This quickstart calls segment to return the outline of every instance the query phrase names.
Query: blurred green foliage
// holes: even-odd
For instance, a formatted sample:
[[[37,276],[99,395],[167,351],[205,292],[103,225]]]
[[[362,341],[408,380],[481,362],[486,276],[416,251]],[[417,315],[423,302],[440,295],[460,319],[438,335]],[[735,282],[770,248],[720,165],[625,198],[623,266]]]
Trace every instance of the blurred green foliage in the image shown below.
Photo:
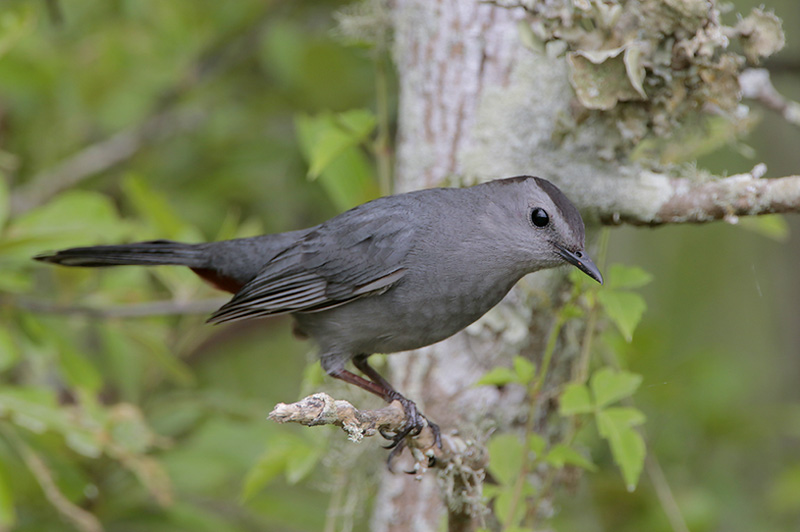
[[[316,471],[328,431],[290,430],[265,421],[270,405],[298,397],[308,346],[291,338],[286,319],[216,330],[202,323],[219,295],[188,271],[170,268],[87,271],[39,268],[29,259],[33,254],[67,246],[158,238],[198,241],[239,237],[307,226],[378,195],[369,143],[376,123],[371,111],[350,111],[373,104],[374,65],[367,49],[341,46],[332,36],[332,12],[341,2],[290,3],[246,1],[236,3],[128,1],[10,2],[0,5],[0,172],[0,526],[0,530],[146,530],[321,530],[329,495],[310,485],[325,479]],[[158,300],[180,305],[209,299],[200,314],[160,315]],[[338,133],[327,152],[314,152],[321,138]],[[341,179],[343,157],[360,171]],[[309,167],[319,184],[305,177]],[[310,474],[312,484],[296,485]]]
[[[317,369],[305,370],[308,346],[291,337],[288,320],[280,319],[221,328],[204,326],[204,312],[161,315],[156,301],[182,306],[220,296],[181,268],[86,270],[44,268],[30,261],[31,254],[67,246],[156,238],[204,241],[293,229],[316,223],[378,194],[373,137],[386,121],[375,104],[376,75],[373,50],[343,45],[332,36],[333,12],[346,2],[327,0],[296,2],[242,0],[238,2],[127,0],[40,1],[5,0],[0,11],[0,530],[88,530],[177,531],[323,530],[332,479],[318,467],[328,431],[284,428],[264,420],[271,405],[299,396],[302,381],[318,377]],[[609,288],[595,295],[608,316],[597,343],[601,359],[643,377],[634,399],[644,416],[648,454],[658,458],[680,510],[692,531],[791,531],[800,521],[800,394],[800,330],[798,326],[800,227],[796,219],[770,218],[741,227],[723,226],[614,231],[608,254],[614,261],[641,265],[655,280],[627,271],[609,272]],[[628,493],[614,464],[620,457],[590,422],[572,444],[545,449],[544,440],[531,433],[526,446],[513,435],[492,440],[492,468],[504,488],[515,481],[514,457],[527,453],[561,471],[572,465],[592,470],[574,490],[559,492],[554,528],[563,531],[671,531],[653,484],[643,476],[635,493]],[[719,174],[745,171],[763,159],[774,176],[796,173],[800,165],[797,130],[766,114],[745,147],[733,143],[700,163]],[[788,96],[800,100],[797,66],[800,19],[795,0],[773,0],[789,34],[789,45],[774,70],[774,82]],[[497,382],[533,383],[537,370],[519,362],[490,376]],[[584,394],[599,413],[620,406],[597,407],[596,372]],[[356,516],[355,529],[367,530],[363,513]],[[631,301],[634,287],[648,304]],[[739,0],[738,12],[758,3]],[[639,417],[617,420],[630,427]]]

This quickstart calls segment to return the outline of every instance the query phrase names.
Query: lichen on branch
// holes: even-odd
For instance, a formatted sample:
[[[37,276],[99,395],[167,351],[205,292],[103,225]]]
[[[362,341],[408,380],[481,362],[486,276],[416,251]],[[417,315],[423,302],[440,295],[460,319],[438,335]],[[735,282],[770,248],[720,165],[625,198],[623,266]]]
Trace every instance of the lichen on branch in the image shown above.
[[[405,427],[406,417],[403,408],[399,401],[395,401],[385,407],[374,410],[359,410],[347,401],[335,399],[324,393],[316,393],[291,404],[279,403],[269,415],[269,419],[281,423],[297,423],[307,426],[332,425],[342,428],[352,442],[359,442],[365,437],[369,437],[382,433],[398,433]],[[414,472],[420,474],[431,465],[443,470],[456,464],[474,471],[481,471],[485,465],[486,456],[482,446],[453,435],[441,434],[441,447],[437,446],[434,432],[427,424],[418,435],[407,437],[402,444],[410,450],[415,461]]]
[[[572,119],[563,125],[568,130],[589,119],[604,122],[615,136],[602,139],[605,149],[601,153],[628,153],[641,142],[668,136],[687,137],[685,130],[711,129],[713,122],[725,121],[728,129],[743,133],[752,126],[752,119],[740,109],[741,95],[739,76],[748,63],[752,65],[780,50],[786,43],[780,21],[773,13],[757,8],[733,26],[724,25],[717,0],[630,0],[615,2],[575,1],[570,3],[525,1],[494,3],[506,7],[524,8],[530,31],[529,42],[559,43],[565,55],[570,83],[574,90],[577,105],[573,108]],[[731,138],[723,136],[720,141],[705,148],[708,152]],[[732,43],[737,43],[744,55],[733,51]],[[655,158],[661,162],[680,162]]]

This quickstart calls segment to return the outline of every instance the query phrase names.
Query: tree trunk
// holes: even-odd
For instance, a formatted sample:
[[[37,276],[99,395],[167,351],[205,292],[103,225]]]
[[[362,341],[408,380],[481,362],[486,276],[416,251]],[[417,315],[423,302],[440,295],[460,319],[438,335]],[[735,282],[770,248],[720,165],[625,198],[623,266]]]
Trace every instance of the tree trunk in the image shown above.
[[[756,181],[759,175],[746,175],[705,184],[643,169],[627,157],[635,144],[614,131],[616,144],[608,141],[611,121],[584,109],[576,112],[576,93],[570,83],[570,66],[563,40],[539,45],[531,37],[532,12],[518,7],[508,8],[476,0],[393,0],[391,17],[394,33],[393,53],[400,84],[400,101],[395,182],[398,192],[440,185],[466,185],[489,179],[527,174],[546,178],[559,186],[583,212],[590,241],[599,224],[700,222],[738,215],[800,210],[800,177]],[[501,389],[471,385],[491,367],[508,364],[517,353],[536,361],[541,356],[559,298],[566,286],[562,270],[529,275],[492,311],[468,329],[443,342],[420,350],[389,357],[393,383],[447,433],[456,429],[462,438],[484,441],[493,429],[504,431],[524,423],[528,410],[524,391],[512,386]],[[473,493],[448,494],[447,483],[429,473],[421,477],[384,473],[372,522],[373,531],[436,531],[447,517],[450,530],[473,530],[481,524],[468,500]],[[555,437],[564,429],[557,416],[545,417],[553,408],[547,398],[569,380],[579,346],[574,329],[561,335],[536,413],[535,432]],[[717,38],[718,13],[712,1],[698,26],[709,35],[686,29],[685,38],[724,50],[728,43]],[[637,10],[622,13],[607,34],[622,37],[636,24],[625,24],[625,17],[647,19]],[[663,110],[653,98],[644,104],[655,106],[630,109],[647,124]],[[689,19],[649,14],[654,24],[686,25]],[[726,81],[724,65],[713,65],[718,80]],[[527,2],[537,9],[557,9],[545,2]],[[739,90],[735,78],[729,88],[734,94]],[[668,9],[655,2],[646,8]],[[597,44],[603,50],[612,47],[606,42]],[[637,99],[635,92],[619,99]],[[572,121],[576,116],[584,118],[578,126]],[[717,102],[729,95],[716,93]],[[729,98],[737,104],[738,93]]]
[[[440,185],[462,185],[493,178],[530,173],[557,180],[550,170],[534,161],[549,135],[554,113],[567,105],[569,93],[562,67],[547,63],[519,44],[517,25],[523,14],[519,9],[502,9],[476,1],[430,2],[423,0],[399,0],[394,8],[395,34],[394,58],[400,75],[400,100],[396,182],[399,192]],[[514,354],[539,355],[549,327],[548,306],[531,309],[534,288],[543,289],[543,275],[528,279],[482,320],[450,339],[424,349],[390,357],[393,383],[446,431],[458,430],[463,437],[483,439],[494,425],[505,428],[523,421],[527,410],[523,390],[470,386],[492,366],[508,364]],[[377,531],[436,531],[447,513],[434,475],[428,474],[417,480],[411,475],[385,473],[371,527]],[[469,505],[454,501],[449,517],[450,530],[473,530],[480,520],[471,518]],[[560,356],[554,374],[568,375],[566,357]],[[531,67],[541,60],[542,77],[531,75]],[[517,75],[521,63],[526,76]],[[548,285],[550,291],[558,289],[557,283]]]

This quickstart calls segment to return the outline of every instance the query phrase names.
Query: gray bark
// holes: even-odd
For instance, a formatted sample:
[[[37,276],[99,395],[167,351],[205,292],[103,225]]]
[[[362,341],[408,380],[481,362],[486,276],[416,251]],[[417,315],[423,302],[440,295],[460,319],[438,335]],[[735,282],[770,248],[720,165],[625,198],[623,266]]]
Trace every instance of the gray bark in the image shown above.
[[[520,73],[538,64],[539,58],[519,45],[517,24],[522,15],[520,10],[501,9],[476,2],[429,2],[423,0],[397,2],[393,15],[395,23],[394,55],[400,78],[400,119],[397,148],[396,189],[409,190],[444,184],[463,184],[498,177],[532,173],[550,178],[557,161],[553,157],[547,165],[533,164],[539,144],[547,137],[551,113],[540,113],[540,108],[565,106],[569,101],[558,93],[564,91],[563,67],[538,66],[544,77]],[[453,338],[421,350],[390,356],[393,382],[446,432],[456,429],[465,437],[484,438],[492,425],[507,427],[524,416],[524,391],[517,389],[498,390],[487,387],[474,388],[470,386],[492,366],[508,363],[513,355],[521,352],[538,353],[548,328],[547,315],[535,317],[531,308],[532,293],[544,287],[541,277],[525,279],[525,288],[516,290],[479,322]],[[434,474],[421,477],[385,473],[372,522],[373,531],[435,531],[447,513]],[[470,530],[476,525],[468,506],[456,507],[449,516],[451,529]]]
[[[520,28],[527,14],[521,8],[504,8],[474,0],[394,0],[391,15],[394,32],[393,55],[401,84],[395,184],[398,192],[439,185],[464,185],[488,179],[524,174],[538,175],[556,183],[583,211],[589,233],[600,224],[701,222],[724,218],[732,222],[736,215],[800,211],[800,176],[766,181],[747,175],[708,182],[695,175],[691,180],[646,170],[621,158],[598,157],[597,146],[602,146],[607,124],[589,119],[565,137],[559,123],[571,113],[575,95],[570,84],[563,47],[551,46],[539,50],[523,45]],[[565,285],[562,272],[542,272],[526,277],[500,305],[467,330],[435,346],[389,357],[393,383],[446,432],[456,429],[463,438],[485,439],[491,429],[507,430],[523,422],[527,411],[523,390],[470,386],[491,367],[509,363],[513,355],[521,353],[535,360],[540,355],[551,324],[552,311]],[[444,502],[448,494],[430,473],[421,478],[385,472],[372,520],[373,531],[436,531],[447,514],[451,530],[473,530],[480,520],[457,494]],[[561,427],[540,423],[546,413],[548,392],[568,381],[578,348],[575,331],[566,331],[556,351],[537,418],[536,431],[557,436]]]

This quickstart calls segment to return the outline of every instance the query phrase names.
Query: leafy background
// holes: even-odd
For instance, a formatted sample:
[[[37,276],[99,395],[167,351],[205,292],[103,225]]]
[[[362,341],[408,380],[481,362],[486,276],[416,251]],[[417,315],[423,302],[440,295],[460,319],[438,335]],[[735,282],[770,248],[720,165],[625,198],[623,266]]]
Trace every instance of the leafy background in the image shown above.
[[[157,238],[199,241],[288,230],[313,224],[381,193],[380,138],[392,128],[396,99],[392,72],[380,51],[336,37],[334,14],[344,2],[89,1],[8,1],[0,7],[0,474],[0,530],[192,530],[321,530],[328,526],[366,530],[368,510],[322,458],[330,431],[280,427],[264,420],[272,405],[330,385],[314,368],[310,345],[292,338],[289,321],[281,318],[226,327],[204,326],[204,312],[220,295],[186,271],[170,268],[87,271],[47,268],[28,260],[32,254],[65,246]],[[800,524],[800,333],[798,325],[800,222],[796,216],[756,223],[610,231],[608,261],[639,266],[654,278],[640,290],[648,307],[629,344],[610,324],[603,331],[616,364],[642,377],[633,399],[648,419],[643,426],[649,453],[657,458],[691,531],[794,531]],[[597,435],[585,430],[579,439],[597,468],[558,493],[552,526],[558,530],[672,530],[652,483],[645,479],[629,494],[609,450]],[[750,135],[704,158],[697,164],[719,174],[747,171],[757,162],[767,162],[769,177],[795,174],[800,167],[799,132],[766,111]],[[800,14],[794,0],[773,0],[770,5],[784,21],[789,45],[770,65],[776,85],[787,96],[800,101]],[[151,316],[158,300],[194,313]],[[112,166],[84,151],[90,145],[119,158]],[[738,0],[735,11],[746,12],[758,2]],[[70,174],[89,176],[71,183]]]

